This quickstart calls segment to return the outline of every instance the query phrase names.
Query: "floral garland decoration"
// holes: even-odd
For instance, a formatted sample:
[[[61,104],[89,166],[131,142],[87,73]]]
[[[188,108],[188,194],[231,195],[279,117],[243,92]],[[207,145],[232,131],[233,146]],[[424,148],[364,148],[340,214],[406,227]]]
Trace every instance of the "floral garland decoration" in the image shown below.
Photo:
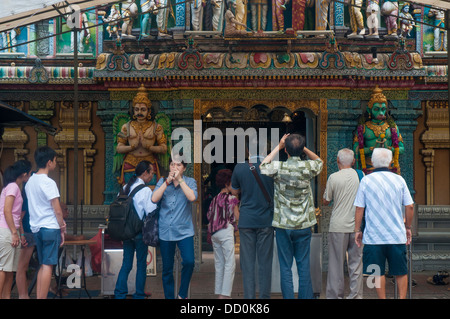
[[[387,119],[387,121],[390,127],[391,132],[392,146],[394,149],[394,157],[393,155],[394,166],[392,170],[395,174],[399,172],[399,138],[397,130],[397,128],[393,119],[389,116]]]
[[[359,120],[359,123],[357,129],[358,142],[359,152],[361,163],[361,167],[365,175],[367,173],[364,150],[364,141],[365,121],[365,117],[366,116],[362,115]]]

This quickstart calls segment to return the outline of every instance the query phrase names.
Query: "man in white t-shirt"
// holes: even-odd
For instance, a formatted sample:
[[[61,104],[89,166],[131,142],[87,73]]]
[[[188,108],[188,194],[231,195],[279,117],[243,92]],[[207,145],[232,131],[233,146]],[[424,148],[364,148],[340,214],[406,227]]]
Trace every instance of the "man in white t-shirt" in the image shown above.
[[[329,299],[340,299],[344,298],[344,259],[347,253],[347,261],[349,277],[350,293],[347,298],[352,299],[362,299],[363,295],[362,260],[362,248],[357,246],[355,242],[355,208],[353,204],[359,185],[359,179],[358,174],[352,167],[354,160],[354,152],[348,148],[344,148],[338,152],[337,161],[339,171],[334,173],[329,176],[323,198],[324,205],[328,205],[333,200],[333,209],[331,215],[328,238],[329,245],[329,257],[326,296]]]
[[[49,172],[53,171],[56,167],[56,152],[48,146],[43,146],[36,150],[34,156],[38,171],[30,177],[25,187],[28,203],[30,219],[30,227],[35,239],[39,262],[41,266],[38,273],[36,289],[37,299],[46,299],[51,282],[53,266],[57,264],[59,247],[63,245],[64,241],[64,235],[66,228],[59,199],[60,195],[55,181],[48,177]]]
[[[386,299],[385,288],[385,268],[387,259],[389,267],[389,273],[396,278],[400,299],[405,299],[408,285],[407,275],[408,271],[406,245],[410,244],[412,235],[411,228],[414,212],[414,203],[409,190],[405,181],[400,175],[390,172],[388,168],[392,160],[392,151],[385,148],[374,148],[372,156],[373,172],[362,179],[354,203],[356,207],[355,216],[355,226],[356,236],[355,240],[358,246],[364,244],[363,253],[363,267],[364,273],[375,277],[375,285],[378,297],[382,299]],[[363,234],[360,230],[363,214],[365,218],[365,226]]]

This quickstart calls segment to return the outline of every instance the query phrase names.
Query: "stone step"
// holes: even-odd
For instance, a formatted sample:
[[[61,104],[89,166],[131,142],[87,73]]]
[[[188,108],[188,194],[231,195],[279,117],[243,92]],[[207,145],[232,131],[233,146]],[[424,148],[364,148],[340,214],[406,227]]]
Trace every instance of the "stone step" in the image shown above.
[[[447,270],[450,263],[450,250],[434,251],[426,251],[418,252],[413,249],[412,254],[412,267],[413,271],[436,270]]]
[[[422,228],[418,230],[418,235],[415,239],[414,237],[414,242],[419,243],[450,243],[450,228]]]

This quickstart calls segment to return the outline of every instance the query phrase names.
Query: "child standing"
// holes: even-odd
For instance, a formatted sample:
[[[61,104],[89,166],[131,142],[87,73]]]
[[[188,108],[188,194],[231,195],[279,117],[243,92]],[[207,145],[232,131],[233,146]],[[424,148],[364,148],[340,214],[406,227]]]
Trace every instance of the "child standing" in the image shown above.
[[[208,229],[208,238],[211,234],[211,241],[214,250],[215,266],[215,294],[219,295],[219,299],[225,299],[230,298],[235,274],[235,250],[234,231],[237,231],[237,221],[239,214],[239,201],[235,196],[231,195],[231,181],[232,171],[228,169],[221,169],[216,176],[216,185],[221,188],[221,192],[217,196],[213,198],[208,211],[207,216],[209,222]]]
[[[14,274],[17,270],[20,253],[20,246],[19,231],[23,200],[21,189],[22,184],[28,180],[31,172],[31,163],[26,160],[20,160],[15,163],[6,169],[4,178],[5,186],[1,191],[0,200],[0,299],[10,299],[11,289],[13,282]]]
[[[47,146],[43,146],[36,150],[34,156],[38,171],[30,177],[25,187],[26,195],[28,199],[28,204],[30,219],[30,227],[35,239],[39,262],[41,266],[38,272],[36,291],[37,299],[46,299],[51,282],[53,266],[57,264],[59,247],[63,245],[64,241],[64,235],[66,228],[59,199],[60,195],[55,181],[48,177],[49,172],[53,171],[56,167],[56,152],[51,148]]]

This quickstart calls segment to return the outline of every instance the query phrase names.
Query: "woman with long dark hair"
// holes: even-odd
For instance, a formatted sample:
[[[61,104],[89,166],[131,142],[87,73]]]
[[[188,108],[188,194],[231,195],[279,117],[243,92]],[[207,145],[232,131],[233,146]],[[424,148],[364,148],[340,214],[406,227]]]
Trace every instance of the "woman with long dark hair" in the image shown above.
[[[13,274],[17,269],[18,260],[20,255],[20,242],[19,231],[23,200],[21,188],[23,183],[27,181],[30,176],[31,170],[31,163],[27,160],[19,160],[5,170],[4,179],[4,185],[0,197],[0,299],[10,299],[10,294],[13,281]]]
[[[135,238],[123,241],[123,259],[122,266],[119,273],[114,293],[116,299],[125,299],[128,292],[128,287],[127,283],[129,274],[132,268],[134,255],[136,251],[137,270],[136,273],[136,290],[133,296],[134,299],[143,299],[146,297],[145,290],[146,274],[148,247],[143,241],[143,236],[141,231]],[[120,192],[127,195],[131,193],[136,186],[143,184],[148,184],[153,177],[154,172],[152,164],[148,161],[142,161],[135,167],[135,173]],[[133,203],[137,213],[142,220],[146,214],[151,213],[156,208],[156,204],[152,203],[151,199],[152,195],[152,191],[149,187],[145,187],[138,191],[133,198]]]

